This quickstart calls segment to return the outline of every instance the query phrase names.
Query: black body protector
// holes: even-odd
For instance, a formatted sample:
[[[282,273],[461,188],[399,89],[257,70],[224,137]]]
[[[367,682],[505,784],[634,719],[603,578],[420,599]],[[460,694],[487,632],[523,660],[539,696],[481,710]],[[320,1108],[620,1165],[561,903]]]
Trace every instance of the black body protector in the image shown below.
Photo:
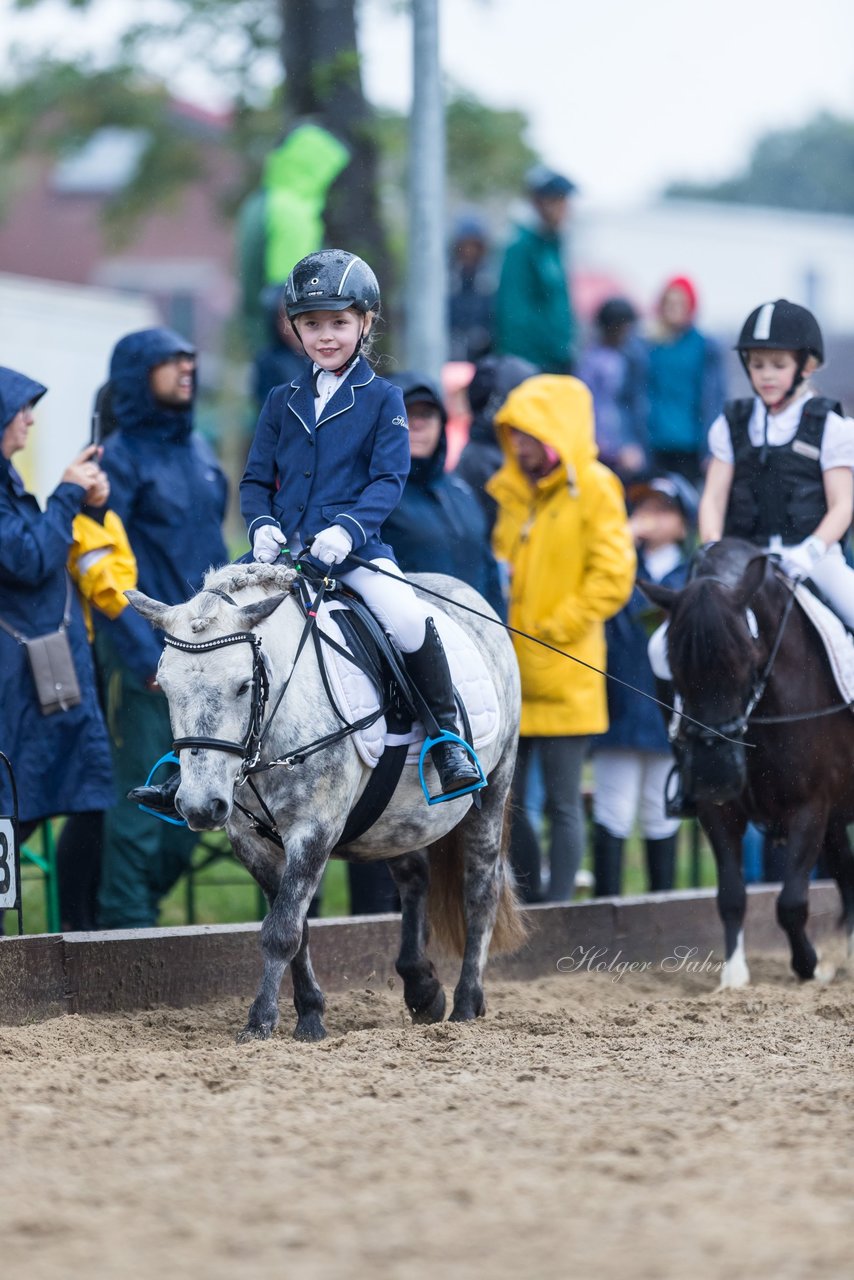
[[[739,537],[764,546],[776,535],[784,545],[798,544],[809,537],[820,523],[827,510],[820,456],[825,424],[828,412],[843,413],[839,403],[826,397],[814,396],[806,401],[795,437],[785,445],[771,446],[766,443],[756,446],[751,443],[748,430],[755,403],[753,398],[729,402],[724,409],[732,443],[735,471],[724,526],[724,535]]]

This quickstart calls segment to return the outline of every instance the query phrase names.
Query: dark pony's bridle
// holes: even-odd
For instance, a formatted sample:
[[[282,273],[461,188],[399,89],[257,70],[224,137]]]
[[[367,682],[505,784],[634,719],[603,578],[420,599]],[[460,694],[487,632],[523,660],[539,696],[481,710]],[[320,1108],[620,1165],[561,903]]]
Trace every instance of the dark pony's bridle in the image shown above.
[[[755,716],[754,712],[764,696],[783,640],[785,629],[796,600],[796,585],[786,580],[787,599],[767,658],[761,673],[755,678],[744,709],[739,716],[721,724],[704,726],[695,721],[685,721],[677,727],[678,736],[710,745],[722,738],[741,740],[741,746],[752,748],[755,744],[742,741],[750,725],[759,726],[792,723],[828,716],[849,709],[848,702],[840,702],[827,708],[772,716]],[[732,584],[716,576],[703,574],[700,580],[716,582],[732,590]]]

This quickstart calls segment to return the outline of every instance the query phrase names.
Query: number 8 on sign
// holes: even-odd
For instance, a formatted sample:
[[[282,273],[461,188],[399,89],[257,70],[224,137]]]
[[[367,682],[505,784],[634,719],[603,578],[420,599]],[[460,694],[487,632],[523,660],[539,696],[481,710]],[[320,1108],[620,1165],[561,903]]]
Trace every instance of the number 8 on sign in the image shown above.
[[[18,904],[17,864],[13,821],[7,817],[0,817],[0,909],[14,909]]]

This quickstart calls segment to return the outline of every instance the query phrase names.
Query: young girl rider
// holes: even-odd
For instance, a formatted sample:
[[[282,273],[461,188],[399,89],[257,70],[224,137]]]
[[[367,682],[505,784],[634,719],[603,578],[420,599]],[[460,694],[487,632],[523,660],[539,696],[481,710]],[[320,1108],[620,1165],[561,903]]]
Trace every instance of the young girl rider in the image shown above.
[[[854,571],[847,566],[840,543],[851,525],[854,506],[854,423],[842,417],[839,404],[814,393],[808,379],[824,360],[824,346],[819,325],[809,310],[782,298],[756,308],[745,322],[736,347],[755,394],[752,399],[731,402],[710,428],[708,441],[711,458],[699,512],[700,542],[714,541],[725,535],[742,537],[780,555],[784,571],[795,579],[810,578],[847,626],[854,628]]]
[[[840,542],[851,525],[854,508],[854,422],[842,417],[840,404],[814,393],[808,379],[824,360],[823,337],[813,313],[783,298],[757,307],[744,322],[736,347],[754,392],[753,398],[730,402],[709,429],[708,443],[711,457],[698,516],[700,543],[715,542],[723,536],[742,537],[779,556],[784,570],[792,579],[810,578],[845,624],[854,629],[854,572],[846,564]],[[649,639],[649,658],[656,677],[670,680],[665,623]],[[687,814],[681,791],[669,800],[669,813]]]
[[[313,366],[288,386],[273,390],[262,412],[239,491],[255,560],[272,562],[286,545],[296,551],[307,545],[312,557],[333,569],[336,577],[359,593],[403,654],[408,671],[442,729],[457,733],[455,700],[448,663],[428,606],[418,597],[397,566],[393,550],[379,538],[380,527],[399,502],[410,467],[409,433],[401,391],[374,373],[363,353],[380,303],[380,289],[372,269],[358,256],[331,248],[308,255],[294,267],[286,283],[284,302],[292,326]],[[480,775],[474,762],[460,744],[446,739],[431,749],[444,795],[478,783]],[[394,577],[388,577],[348,562],[351,551]]]
[[[262,409],[239,492],[254,560],[272,564],[286,547],[296,553],[305,550],[359,593],[403,654],[407,670],[442,730],[457,733],[455,698],[446,656],[430,612],[398,568],[391,548],[380,540],[379,528],[398,504],[410,466],[408,425],[401,391],[374,373],[363,352],[381,302],[377,279],[368,264],[351,253],[328,248],[306,256],[292,269],[284,290],[286,313],[313,367],[292,382],[272,389]],[[430,749],[444,795],[451,795],[481,782],[478,768],[460,743],[445,739]],[[169,810],[179,781],[177,773],[160,787],[137,788],[132,796],[159,810]],[[374,563],[392,578],[348,562],[351,551]]]

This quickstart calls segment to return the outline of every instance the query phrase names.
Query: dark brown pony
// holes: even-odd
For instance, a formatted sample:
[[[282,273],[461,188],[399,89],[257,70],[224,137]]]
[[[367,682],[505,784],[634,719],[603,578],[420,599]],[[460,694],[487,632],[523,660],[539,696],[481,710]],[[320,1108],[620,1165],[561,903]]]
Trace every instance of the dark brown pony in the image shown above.
[[[681,719],[678,748],[684,777],[714,851],[718,874],[718,908],[724,925],[726,957],[720,986],[744,986],[750,980],[742,943],[746,898],[742,869],[742,839],[748,820],[757,823],[786,844],[784,881],[777,902],[777,919],[790,940],[793,970],[801,979],[829,978],[806,934],[809,879],[821,850],[840,888],[850,956],[854,951],[854,861],[845,826],[854,819],[854,715],[842,702],[820,640],[792,596],[793,588],[770,557],[740,539],[725,539],[699,552],[690,582],[679,592],[644,583],[645,594],[669,613],[668,653],[674,684],[686,715],[718,730],[728,741]]]

